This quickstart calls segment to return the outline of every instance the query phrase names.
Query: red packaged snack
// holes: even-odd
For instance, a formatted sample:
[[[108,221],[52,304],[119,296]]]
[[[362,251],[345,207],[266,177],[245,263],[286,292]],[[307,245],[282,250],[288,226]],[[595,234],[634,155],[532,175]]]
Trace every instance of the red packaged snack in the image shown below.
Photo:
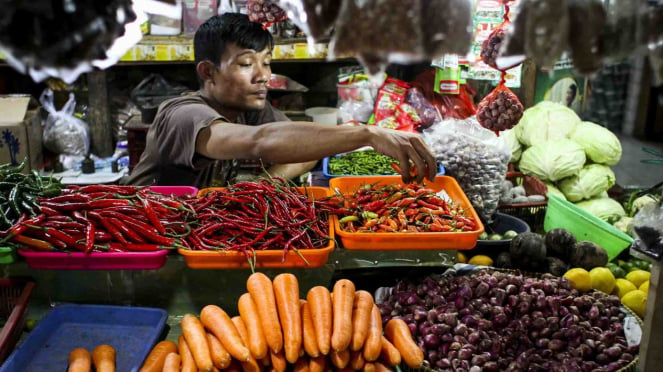
[[[385,82],[380,89],[376,99],[374,112],[375,116],[375,122],[379,122],[384,119],[393,116],[396,112],[397,107],[405,100],[405,96],[410,86],[403,81],[392,78],[387,78]]]
[[[504,84],[504,79],[496,88],[479,102],[476,116],[479,123],[484,127],[493,131],[497,134],[501,131],[513,128],[518,123],[522,116],[524,108],[516,95],[508,88]]]
[[[248,0],[247,7],[247,15],[251,21],[264,24],[265,28],[268,27],[273,23],[283,21],[287,19],[287,15],[285,11],[279,7],[270,0]]]

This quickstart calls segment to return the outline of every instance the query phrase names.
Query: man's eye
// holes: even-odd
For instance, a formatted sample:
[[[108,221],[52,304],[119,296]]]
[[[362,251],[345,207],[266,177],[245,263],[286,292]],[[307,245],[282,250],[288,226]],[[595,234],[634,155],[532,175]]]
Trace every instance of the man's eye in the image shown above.
[[[251,63],[240,63],[239,65],[242,67],[250,67],[251,65]]]

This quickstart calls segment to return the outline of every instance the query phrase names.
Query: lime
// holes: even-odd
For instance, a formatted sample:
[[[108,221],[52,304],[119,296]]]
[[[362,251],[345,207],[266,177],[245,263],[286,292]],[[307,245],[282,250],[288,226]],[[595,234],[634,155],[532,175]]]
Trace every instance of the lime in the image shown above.
[[[619,266],[628,273],[635,270],[639,270],[638,269],[631,261],[627,262],[622,265]]]
[[[615,277],[609,269],[605,267],[597,267],[592,269],[589,273],[591,280],[591,285],[593,289],[599,290],[609,295],[613,290],[615,286]]]
[[[518,234],[516,231],[512,230],[508,230],[503,234],[503,238],[506,239],[512,239],[518,235]]]
[[[633,259],[628,262],[632,262],[634,266],[641,270],[650,271],[651,264],[648,262],[644,260],[637,259]]]
[[[496,241],[499,240],[503,240],[503,239],[502,235],[496,233],[488,236],[488,240],[492,240]]]
[[[606,266],[612,273],[615,278],[622,278],[626,275],[626,271],[620,267],[616,264],[612,263],[607,263]]]
[[[582,293],[587,291],[592,288],[592,281],[589,272],[582,268],[572,268],[566,272],[563,276],[565,278],[570,282],[572,288],[576,289]]]
[[[478,240],[487,240],[488,238],[488,234],[485,232],[484,232],[479,235]]]

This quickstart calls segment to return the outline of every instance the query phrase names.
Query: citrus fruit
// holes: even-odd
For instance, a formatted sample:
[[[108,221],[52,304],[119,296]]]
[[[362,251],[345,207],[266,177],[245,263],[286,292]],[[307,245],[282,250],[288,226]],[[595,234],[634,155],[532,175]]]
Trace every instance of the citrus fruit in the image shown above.
[[[622,304],[627,307],[631,310],[641,318],[644,318],[647,300],[646,295],[643,291],[638,290],[634,290],[624,295],[621,299]]]
[[[492,258],[488,256],[484,255],[476,255],[472,257],[471,257],[468,263],[474,265],[492,266],[493,262]]]
[[[619,278],[615,280],[615,288],[614,288],[612,293],[620,298],[621,298],[626,294],[637,289],[634,284],[627,280],[622,278]]]
[[[487,240],[488,238],[488,234],[485,232],[484,232],[479,235],[478,240]]]
[[[647,280],[640,285],[638,289],[648,294],[649,289],[649,285],[650,281],[648,280]]]
[[[624,278],[631,282],[637,287],[641,286],[646,280],[647,282],[650,278],[650,273],[646,271],[638,269],[630,272]]]
[[[564,273],[563,277],[570,281],[571,287],[581,292],[586,292],[592,288],[592,283],[590,275],[585,269],[581,268],[573,268]]]
[[[503,238],[506,239],[512,239],[518,235],[518,234],[516,231],[512,230],[508,230],[503,234]]]
[[[613,290],[615,286],[615,277],[609,269],[605,267],[597,267],[592,269],[589,273],[591,280],[591,288],[599,290],[605,293],[610,294]]]
[[[633,259],[629,262],[632,262],[634,266],[641,270],[650,271],[650,266],[652,265],[648,262],[644,260],[637,259]]]
[[[614,274],[612,275],[616,278],[622,278],[626,275],[626,271],[614,263],[609,263],[605,266]]]
[[[457,263],[465,263],[467,262],[467,258],[464,253],[460,252],[457,252]]]

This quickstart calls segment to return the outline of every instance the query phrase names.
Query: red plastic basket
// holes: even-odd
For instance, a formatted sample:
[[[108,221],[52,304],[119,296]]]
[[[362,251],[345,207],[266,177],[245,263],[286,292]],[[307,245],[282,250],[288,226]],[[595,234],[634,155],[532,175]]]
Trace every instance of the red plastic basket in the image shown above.
[[[1,365],[13,350],[21,335],[26,321],[28,302],[35,284],[34,282],[25,279],[11,278],[0,279],[0,318],[5,322],[0,332],[0,363]]]

